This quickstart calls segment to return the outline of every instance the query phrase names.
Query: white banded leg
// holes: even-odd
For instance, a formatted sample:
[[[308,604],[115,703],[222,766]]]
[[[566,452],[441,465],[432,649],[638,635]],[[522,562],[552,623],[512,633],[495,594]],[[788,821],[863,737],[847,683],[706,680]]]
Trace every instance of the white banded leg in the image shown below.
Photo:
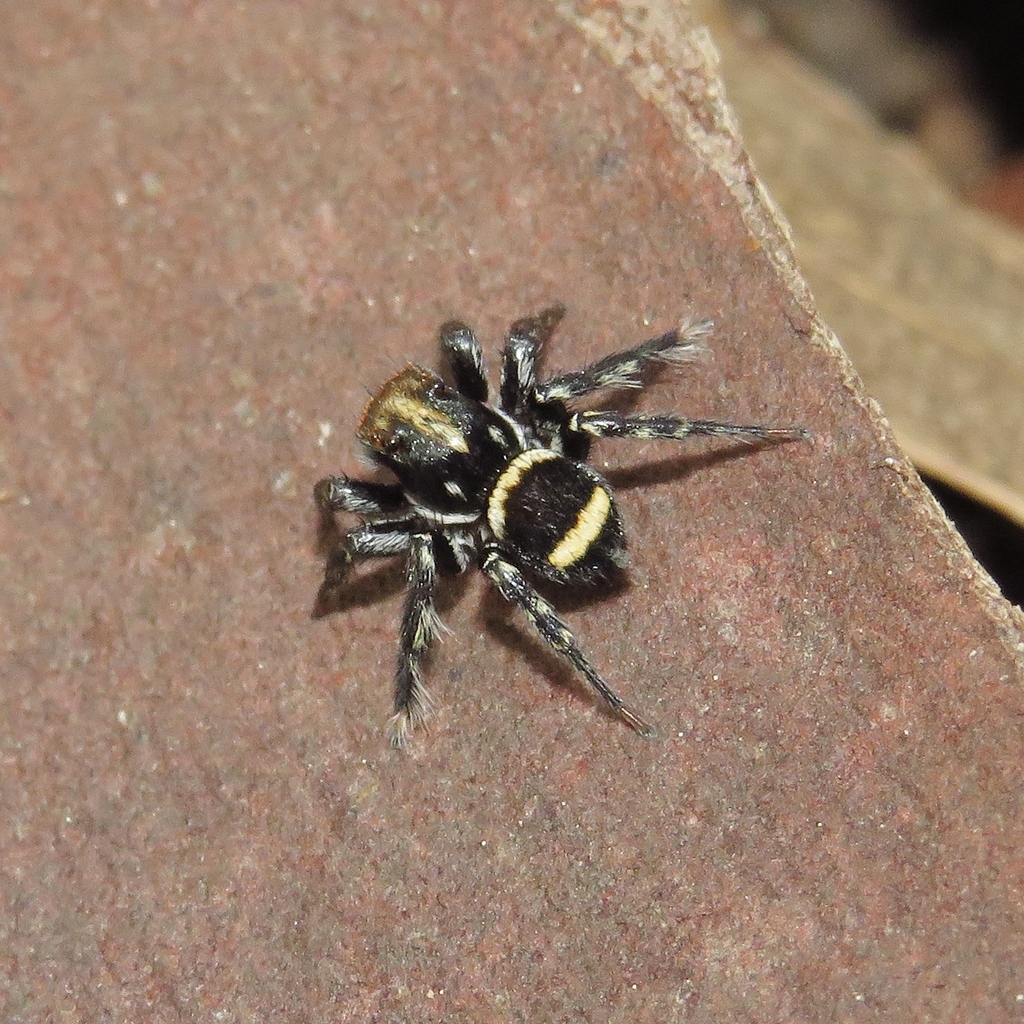
[[[375,557],[392,557],[408,550],[412,542],[413,530],[422,528],[419,521],[413,518],[403,520],[395,520],[364,524],[344,534],[327,556],[324,578],[318,593],[314,607],[313,618],[319,618],[336,608],[339,602],[339,594],[355,561]]]
[[[439,340],[452,371],[457,389],[461,394],[480,402],[487,402],[488,387],[483,365],[483,356],[481,347],[472,329],[460,321],[454,320],[444,323],[439,330]]]
[[[394,714],[389,723],[390,742],[398,748],[405,745],[412,730],[427,718],[431,709],[431,702],[423,681],[422,661],[437,633],[439,624],[435,606],[436,570],[432,538],[427,534],[414,534],[409,538],[408,573],[408,591],[401,624],[399,653],[394,696]]]
[[[711,320],[704,320],[685,323],[678,328],[624,351],[607,356],[579,370],[563,373],[538,386],[536,391],[537,399],[542,402],[572,400],[604,388],[641,388],[643,370],[651,361],[680,362],[696,358],[703,350],[703,343],[711,328]]]
[[[360,515],[392,514],[408,507],[400,486],[396,484],[386,484],[353,480],[345,476],[322,478],[314,487],[314,501],[322,513],[350,512]]]
[[[503,352],[500,391],[500,406],[503,411],[513,415],[523,410],[534,398],[536,391],[536,362],[540,347],[545,344],[566,314],[566,308],[559,304],[546,309],[535,315],[518,320],[510,327]]]
[[[520,570],[503,558],[497,550],[491,548],[484,556],[481,568],[506,600],[520,608],[545,642],[566,659],[582,674],[614,713],[644,738],[654,736],[654,729],[624,702],[602,678],[583,653],[571,631],[552,606],[528,582]]]
[[[681,440],[694,435],[728,436],[747,443],[759,442],[779,442],[808,439],[811,435],[806,428],[798,427],[775,428],[758,425],[744,425],[708,420],[692,420],[676,415],[625,414],[609,411],[589,411],[572,414],[569,421],[569,430],[597,437],[628,438],[663,440]]]

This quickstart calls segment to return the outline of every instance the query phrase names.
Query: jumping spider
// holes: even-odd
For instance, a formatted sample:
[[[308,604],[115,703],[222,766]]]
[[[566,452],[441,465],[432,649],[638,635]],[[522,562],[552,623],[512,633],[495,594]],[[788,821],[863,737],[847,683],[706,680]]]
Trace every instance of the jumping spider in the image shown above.
[[[423,682],[422,661],[440,625],[434,606],[438,569],[459,573],[475,564],[505,598],[523,611],[543,639],[582,674],[611,710],[643,737],[654,730],[608,686],[581,650],[566,623],[528,581],[527,575],[568,585],[588,585],[606,578],[626,561],[624,529],[609,484],[585,463],[593,438],[609,437],[678,440],[694,435],[729,436],[745,442],[779,442],[809,438],[806,429],[747,426],[668,415],[624,414],[612,411],[573,411],[570,403],[603,388],[642,388],[644,368],[653,361],[678,362],[692,357],[711,328],[708,319],[688,323],[627,350],[539,383],[536,376],[538,353],[566,313],[559,304],[511,325],[503,350],[499,405],[490,405],[481,348],[472,330],[459,320],[443,324],[438,338],[451,369],[454,388],[423,367],[410,365],[386,381],[367,406],[357,433],[375,461],[391,470],[399,483],[364,482],[342,476],[325,478],[315,485],[314,498],[326,522],[337,512],[355,513],[363,522],[340,537],[329,556],[314,615],[330,611],[355,559],[406,555],[408,592],[403,612],[390,739],[399,748],[429,713],[431,703]]]

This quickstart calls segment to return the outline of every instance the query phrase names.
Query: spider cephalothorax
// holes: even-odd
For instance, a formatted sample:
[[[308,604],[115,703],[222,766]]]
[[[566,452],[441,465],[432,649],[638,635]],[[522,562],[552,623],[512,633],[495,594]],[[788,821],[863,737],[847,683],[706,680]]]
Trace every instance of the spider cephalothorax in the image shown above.
[[[572,401],[604,388],[641,388],[644,368],[653,361],[683,361],[697,352],[711,325],[707,320],[692,322],[588,366],[538,383],[536,375],[537,352],[566,313],[560,304],[511,325],[503,352],[499,404],[490,405],[481,348],[470,327],[455,321],[443,324],[438,335],[453,375],[453,387],[425,368],[410,365],[389,379],[369,402],[357,432],[376,462],[388,468],[399,482],[391,484],[330,477],[315,485],[315,501],[324,516],[346,510],[363,521],[342,536],[329,556],[316,609],[329,610],[354,560],[403,554],[407,557],[408,593],[402,620],[391,735],[393,745],[404,746],[410,731],[428,715],[429,701],[422,679],[422,661],[439,626],[434,601],[438,566],[459,572],[476,565],[507,600],[520,607],[543,639],[582,673],[613,712],[644,737],[654,730],[616,695],[584,655],[566,624],[527,580],[530,575],[563,584],[592,584],[625,564],[625,535],[609,483],[584,463],[593,438],[618,437],[677,440],[693,435],[726,435],[745,441],[786,441],[809,437],[804,428],[768,428],[660,415],[572,410]]]

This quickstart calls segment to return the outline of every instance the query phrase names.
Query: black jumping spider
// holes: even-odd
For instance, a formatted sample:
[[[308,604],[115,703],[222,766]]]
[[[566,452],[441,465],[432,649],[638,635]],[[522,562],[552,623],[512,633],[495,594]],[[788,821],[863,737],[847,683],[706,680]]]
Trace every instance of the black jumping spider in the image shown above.
[[[459,572],[478,566],[505,598],[521,609],[545,641],[582,673],[612,711],[643,737],[654,730],[611,689],[581,651],[571,631],[548,602],[529,583],[526,574],[564,584],[592,584],[626,563],[624,531],[610,486],[585,463],[593,438],[610,437],[680,440],[691,435],[725,435],[744,441],[788,441],[808,438],[806,429],[747,426],[664,415],[572,410],[569,403],[603,388],[642,388],[642,371],[652,361],[678,362],[694,355],[712,325],[706,320],[689,323],[634,347],[540,383],[535,376],[538,353],[566,312],[557,305],[512,324],[503,350],[499,405],[490,405],[481,348],[471,328],[458,321],[442,325],[438,336],[453,375],[454,389],[429,370],[411,364],[388,380],[369,402],[357,432],[376,462],[390,469],[400,482],[392,484],[329,477],[316,484],[314,498],[323,516],[342,511],[357,514],[363,523],[343,535],[329,555],[317,603],[318,613],[330,608],[355,559],[407,555],[408,593],[403,616],[390,737],[395,747],[404,745],[411,730],[425,719],[431,706],[422,678],[422,661],[440,625],[435,609],[437,567]]]

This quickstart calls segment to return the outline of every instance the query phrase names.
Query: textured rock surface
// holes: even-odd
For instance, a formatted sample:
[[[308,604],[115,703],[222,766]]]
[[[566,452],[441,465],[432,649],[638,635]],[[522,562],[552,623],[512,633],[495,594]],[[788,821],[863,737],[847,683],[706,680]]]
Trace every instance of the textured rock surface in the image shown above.
[[[703,37],[624,6],[558,8],[519,0],[504,4],[15,5],[1,13],[0,390],[2,701],[0,997],[4,1020],[554,1021],[1012,1019],[1024,998],[1020,767],[1024,753],[1020,625],[948,530],[813,313],[729,127]],[[359,467],[352,434],[368,389],[407,360],[434,361],[436,324],[456,313],[477,324],[492,353],[508,320],[559,297],[573,309],[548,362],[566,368],[699,312],[717,320],[713,359],[659,379],[643,408],[809,424],[815,444],[763,450],[606,444],[594,459],[620,489],[634,554],[629,587],[607,597],[570,595],[561,604],[597,664],[662,730],[647,744],[604,716],[477,578],[451,586],[442,610],[451,629],[429,672],[440,715],[406,755],[384,747],[402,570],[372,569],[347,610],[316,624],[308,618],[320,574],[309,490],[320,475]]]

